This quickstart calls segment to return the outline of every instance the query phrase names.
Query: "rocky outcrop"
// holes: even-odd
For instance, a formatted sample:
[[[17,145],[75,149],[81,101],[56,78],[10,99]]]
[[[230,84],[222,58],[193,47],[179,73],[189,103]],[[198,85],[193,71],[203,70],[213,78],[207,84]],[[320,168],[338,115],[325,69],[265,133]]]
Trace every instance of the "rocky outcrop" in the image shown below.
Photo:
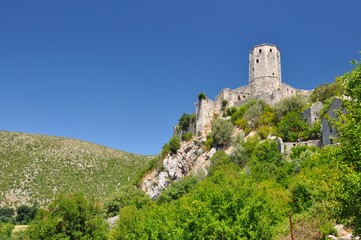
[[[329,235],[328,234],[327,239],[336,240],[358,240],[361,238],[358,236],[353,236],[352,232],[349,230],[345,229],[344,225],[340,224],[337,224],[334,228],[337,232],[336,236],[334,235]]]
[[[209,152],[204,152],[201,145],[201,139],[196,139],[189,142],[183,142],[180,148],[176,154],[169,154],[163,161],[162,168],[154,170],[145,176],[142,185],[141,183],[141,188],[150,198],[154,199],[159,195],[161,191],[165,189],[174,181],[178,181],[192,173],[201,172],[207,175],[207,168],[210,164],[209,160],[213,155],[215,153],[215,149],[213,149]]]

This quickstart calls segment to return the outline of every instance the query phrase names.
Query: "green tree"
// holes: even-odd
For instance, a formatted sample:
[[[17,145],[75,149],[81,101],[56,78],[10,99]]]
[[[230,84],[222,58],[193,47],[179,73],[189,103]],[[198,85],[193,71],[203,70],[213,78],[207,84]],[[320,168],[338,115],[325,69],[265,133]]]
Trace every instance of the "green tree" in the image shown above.
[[[22,205],[17,208],[16,222],[23,224],[27,224],[28,223],[35,218],[36,214],[38,210],[36,206],[34,206],[30,207],[25,205]]]
[[[101,209],[99,204],[94,203],[85,198],[83,194],[75,193],[76,194],[60,195],[49,205],[48,210],[41,210],[34,221],[29,225],[29,233],[30,239],[38,240],[47,239],[100,239],[107,239],[107,225],[104,219],[101,218]]]
[[[119,210],[124,207],[129,206],[135,206],[136,208],[140,208],[151,205],[153,203],[152,202],[148,196],[141,190],[134,186],[130,185],[127,185],[122,187],[109,198],[104,205],[105,211],[107,216],[110,217],[114,216],[119,213]]]
[[[0,222],[9,223],[14,223],[14,218],[13,220],[14,213],[15,213],[13,208],[3,207],[4,208],[0,208]]]
[[[278,152],[278,142],[270,140],[265,140],[257,145],[251,157],[250,161],[251,173],[253,177],[259,180],[269,179],[277,176],[277,171],[282,164],[283,163],[282,159],[282,155]]]
[[[211,136],[213,140],[213,145],[214,143],[217,147],[222,148],[229,146],[232,141],[232,135],[233,127],[232,123],[226,120],[219,118],[213,122]]]
[[[278,130],[283,140],[286,141],[294,142],[300,140],[298,139],[303,139],[308,138],[308,126],[303,120],[300,114],[296,112],[290,112],[286,114],[286,115],[280,122],[278,126]]]
[[[292,112],[301,113],[301,112],[305,106],[305,102],[301,97],[297,96],[293,96],[291,97],[285,98],[275,105],[274,108],[276,121],[280,121],[281,119],[289,113]]]
[[[342,96],[343,92],[344,92],[344,88],[342,84],[342,79],[338,77],[333,83],[328,84],[328,83],[320,85],[313,90],[310,96],[310,100],[311,102],[315,102],[319,101],[323,103],[328,99],[333,98],[337,96]]]

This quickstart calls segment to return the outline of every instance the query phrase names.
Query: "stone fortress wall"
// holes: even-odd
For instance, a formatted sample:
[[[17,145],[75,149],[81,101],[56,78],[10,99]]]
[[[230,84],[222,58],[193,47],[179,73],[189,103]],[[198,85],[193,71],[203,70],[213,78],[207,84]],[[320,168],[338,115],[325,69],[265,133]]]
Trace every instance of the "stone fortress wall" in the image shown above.
[[[294,88],[288,84],[282,83],[281,74],[281,61],[279,48],[272,44],[261,44],[252,48],[249,55],[249,85],[240,87],[236,89],[225,88],[217,95],[214,101],[208,98],[201,100],[196,103],[196,130],[197,136],[203,137],[210,133],[211,127],[211,123],[214,117],[214,116],[222,114],[222,102],[227,101],[227,107],[238,106],[242,104],[249,98],[257,98],[265,100],[268,104],[272,105],[287,97],[295,95],[307,98],[311,94],[312,90],[302,90]]]

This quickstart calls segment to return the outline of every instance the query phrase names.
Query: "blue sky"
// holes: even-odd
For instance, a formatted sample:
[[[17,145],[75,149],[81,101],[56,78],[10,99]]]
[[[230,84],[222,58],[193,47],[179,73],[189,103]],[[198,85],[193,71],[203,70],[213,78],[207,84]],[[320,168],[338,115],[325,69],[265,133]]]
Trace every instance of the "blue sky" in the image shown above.
[[[361,41],[361,22],[360,18],[361,0],[302,1],[228,0],[224,1],[206,0],[184,0],[180,1],[164,0],[109,0],[105,1],[35,0],[1,0],[0,5],[0,81],[1,85],[0,104],[0,129],[4,130],[53,135],[81,139],[125,151],[144,154],[157,154],[172,135],[172,130],[183,112],[193,113],[198,93],[204,92],[213,99],[223,87],[235,88],[248,83],[248,53],[253,46],[262,43],[272,43],[277,45],[281,52],[283,81],[297,88],[311,89],[322,83],[333,81],[335,77],[351,70],[350,59],[360,59]]]

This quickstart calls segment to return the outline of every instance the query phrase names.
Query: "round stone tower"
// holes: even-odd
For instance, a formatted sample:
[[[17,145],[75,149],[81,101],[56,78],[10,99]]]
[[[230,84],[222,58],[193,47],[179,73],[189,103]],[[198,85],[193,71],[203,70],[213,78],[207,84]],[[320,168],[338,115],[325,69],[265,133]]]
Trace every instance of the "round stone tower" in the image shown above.
[[[249,84],[251,91],[251,96],[256,96],[268,93],[270,94],[273,91],[280,88],[281,84],[281,68],[280,51],[275,45],[271,44],[261,44],[257,45],[250,50],[249,59]]]

